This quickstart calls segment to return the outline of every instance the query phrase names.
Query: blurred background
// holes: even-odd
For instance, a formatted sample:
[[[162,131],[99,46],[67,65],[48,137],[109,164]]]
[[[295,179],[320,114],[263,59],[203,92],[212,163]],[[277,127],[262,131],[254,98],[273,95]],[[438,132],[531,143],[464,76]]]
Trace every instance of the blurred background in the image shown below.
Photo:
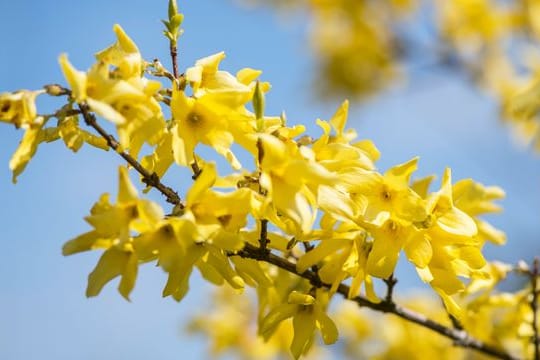
[[[308,133],[318,134],[314,123],[317,118],[329,119],[344,98],[352,100],[349,125],[357,130],[359,137],[372,139],[382,153],[378,166],[381,171],[419,154],[421,163],[417,176],[436,174],[440,177],[445,167],[452,167],[454,180],[470,177],[484,184],[501,186],[508,194],[503,202],[504,213],[488,218],[493,224],[507,233],[508,243],[502,247],[486,245],[487,258],[514,263],[540,254],[540,158],[513,135],[508,125],[500,122],[500,101],[479,88],[469,73],[439,60],[420,46],[400,48],[401,65],[392,69],[392,82],[377,78],[372,83],[386,85],[377,91],[333,86],[347,79],[347,73],[330,76],[323,60],[324,48],[316,41],[312,14],[300,8],[276,11],[276,7],[219,0],[179,1],[179,6],[185,17],[184,34],[179,43],[180,69],[188,68],[198,59],[223,50],[228,55],[220,67],[233,73],[245,66],[263,70],[262,80],[271,82],[272,90],[267,97],[267,114],[277,115],[285,110],[290,124],[308,123]],[[183,327],[186,320],[209,296],[208,290],[195,275],[191,283],[192,290],[180,304],[160,296],[166,278],[161,270],[150,265],[142,267],[130,304],[116,292],[116,282],[109,284],[98,298],[85,299],[86,276],[96,264],[99,254],[95,252],[64,258],[60,251],[64,242],[89,229],[83,218],[102,192],[116,192],[118,157],[86,146],[74,155],[60,142],[42,145],[16,185],[12,184],[8,163],[23,133],[11,127],[3,125],[0,129],[0,286],[0,358],[8,360],[22,359],[153,359],[202,358],[206,355],[204,338],[185,335]],[[0,1],[0,31],[3,35],[0,53],[0,92],[37,88],[50,83],[65,83],[56,59],[65,51],[76,68],[86,69],[94,62],[93,53],[115,42],[112,26],[119,23],[137,44],[145,60],[157,58],[169,66],[168,43],[161,33],[167,9],[167,1],[133,0],[78,2],[63,0]],[[432,31],[423,20],[429,9],[403,22],[412,39],[423,45]],[[398,292],[420,287],[412,267],[402,266],[399,274]],[[164,181],[183,192],[187,188],[189,179],[171,173]],[[41,112],[53,112],[54,102],[38,102]],[[151,191],[150,198],[163,202]],[[346,65],[352,70],[359,64]]]

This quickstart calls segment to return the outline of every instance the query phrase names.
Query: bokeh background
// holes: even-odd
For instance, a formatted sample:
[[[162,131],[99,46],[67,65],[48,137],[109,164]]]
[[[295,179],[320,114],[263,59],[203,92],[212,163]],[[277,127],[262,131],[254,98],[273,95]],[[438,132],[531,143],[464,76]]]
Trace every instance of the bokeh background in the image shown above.
[[[16,186],[12,184],[8,163],[23,133],[11,127],[0,126],[0,360],[31,359],[198,359],[204,357],[206,344],[203,338],[187,336],[182,327],[190,314],[200,309],[209,294],[196,277],[192,280],[192,291],[182,303],[160,297],[166,276],[151,264],[142,268],[130,304],[116,293],[116,281],[107,286],[98,298],[84,298],[87,275],[98,261],[98,252],[64,258],[61,254],[62,243],[89,229],[82,219],[102,192],[116,192],[118,157],[86,146],[74,155],[60,142],[42,145]],[[372,138],[381,151],[380,171],[420,154],[420,169],[417,175],[441,174],[446,166],[452,167],[454,180],[470,177],[487,185],[498,185],[505,189],[504,213],[490,218],[491,222],[508,233],[508,244],[500,249],[487,244],[486,257],[514,263],[519,259],[530,260],[540,252],[540,157],[522,146],[500,121],[496,102],[456,72],[411,66],[406,78],[380,95],[361,102],[352,101],[349,126],[356,128],[361,138]],[[93,62],[93,53],[115,42],[112,24],[119,23],[134,40],[147,60],[157,58],[169,65],[168,43],[162,35],[160,19],[166,16],[166,1],[132,0],[104,1],[30,0],[4,1],[0,1],[0,92],[22,89],[37,89],[48,83],[64,83],[57,61],[58,55],[66,51],[72,63],[80,69],[87,69]],[[308,24],[303,14],[282,16],[267,8],[241,6],[232,0],[179,1],[186,31],[179,44],[180,69],[191,66],[197,59],[224,50],[228,54],[221,68],[233,72],[247,66],[264,70],[262,78],[274,85],[267,99],[267,113],[276,115],[285,109],[290,123],[309,123],[308,132],[316,133],[315,118],[329,119],[341,101],[330,96],[317,97],[312,80],[315,68],[306,35]],[[411,267],[401,266],[398,290],[405,292],[419,285]],[[184,192],[190,180],[173,174],[166,179],[167,183]],[[44,112],[53,111],[53,103],[41,103]]]

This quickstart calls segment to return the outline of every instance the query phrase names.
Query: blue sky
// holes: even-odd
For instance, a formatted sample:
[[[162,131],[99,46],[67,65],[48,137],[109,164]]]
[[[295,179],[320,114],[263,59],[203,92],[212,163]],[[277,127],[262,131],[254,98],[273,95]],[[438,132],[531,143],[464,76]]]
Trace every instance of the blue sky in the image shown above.
[[[60,143],[43,145],[16,185],[12,185],[8,162],[22,134],[7,126],[0,126],[0,195],[3,203],[0,210],[0,358],[8,360],[23,359],[158,359],[199,358],[204,354],[204,342],[197,338],[183,336],[181,330],[182,320],[197,307],[206,294],[196,280],[186,300],[179,304],[160,296],[165,277],[158,268],[144,266],[129,304],[116,293],[115,284],[108,285],[98,298],[84,298],[87,275],[96,263],[99,253],[90,253],[63,258],[60,247],[67,240],[89,229],[82,219],[102,192],[116,192],[117,165],[122,162],[112,154],[86,147],[74,155]],[[420,155],[420,175],[441,174],[446,166],[451,166],[455,180],[470,177],[489,185],[499,185],[506,190],[505,212],[490,219],[508,233],[508,245],[502,248],[486,247],[487,256],[513,262],[540,253],[540,158],[519,146],[499,120],[496,103],[455,74],[435,73],[418,74],[367,104],[353,104],[349,124],[357,129],[360,136],[373,139],[381,151],[380,170]],[[65,51],[74,65],[83,70],[93,63],[93,53],[114,42],[113,24],[118,22],[135,41],[146,59],[158,58],[168,65],[168,50],[159,19],[166,15],[166,1],[132,0],[78,2],[63,0],[0,1],[0,32],[3,36],[0,60],[0,92],[22,88],[36,89],[47,83],[64,82],[56,59]],[[246,66],[264,70],[263,79],[271,82],[274,88],[267,99],[267,113],[277,114],[286,109],[290,123],[313,122],[318,117],[328,119],[339,104],[339,100],[317,101],[309,91],[313,62],[309,55],[303,19],[294,16],[283,19],[267,9],[245,9],[230,0],[178,1],[185,16],[185,33],[180,42],[180,68],[190,66],[196,59],[224,50],[228,56],[221,67],[232,72]],[[171,176],[168,182],[181,188],[183,179]],[[404,275],[401,289],[414,282]],[[43,109],[50,112],[51,103],[43,102]]]

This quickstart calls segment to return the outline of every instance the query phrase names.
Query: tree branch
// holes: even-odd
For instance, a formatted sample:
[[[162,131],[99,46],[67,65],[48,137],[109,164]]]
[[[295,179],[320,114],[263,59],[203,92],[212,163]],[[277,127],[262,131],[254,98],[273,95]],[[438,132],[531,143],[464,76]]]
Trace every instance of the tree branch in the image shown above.
[[[454,341],[455,345],[460,347],[473,349],[499,359],[510,360],[516,360],[519,359],[494,346],[483,342],[471,336],[466,331],[451,328],[430,319],[423,315],[401,306],[392,301],[384,301],[379,303],[375,303],[361,296],[358,296],[348,299],[355,302],[361,307],[366,307],[376,311],[393,314],[407,321],[414,323],[438,333]],[[309,281],[313,286],[321,288],[323,287],[330,288],[332,284],[327,284],[321,281],[319,277],[313,271],[307,270],[301,273],[296,268],[296,264],[291,262],[272,253],[262,253],[261,249],[246,242],[245,248],[235,253],[230,253],[231,256],[237,255],[242,257],[249,258],[269,263],[289,272],[297,275]],[[338,287],[337,292],[347,299],[350,287],[342,283]]]
[[[178,56],[177,48],[176,44],[171,41],[170,44],[170,54],[172,63],[173,71],[173,75],[176,80],[178,77],[178,73],[177,54]]]
[[[142,176],[142,181],[147,185],[155,188],[163,194],[168,202],[183,209],[184,206],[180,197],[173,189],[165,185],[161,182],[159,177],[155,172],[151,173],[142,166],[137,160],[127,153],[119,149],[120,144],[117,141],[112,134],[108,134],[97,122],[95,115],[91,113],[88,105],[84,103],[77,104],[78,105],[86,124],[94,129],[106,140],[108,145],[113,149]]]
[[[531,303],[531,307],[533,315],[532,321],[533,335],[534,357],[535,360],[540,360],[540,342],[538,324],[537,315],[538,317],[538,294],[539,292],[538,287],[538,283],[540,262],[539,258],[535,258],[533,262],[533,268],[531,274],[532,296]]]
[[[393,302],[393,294],[394,288],[398,281],[394,276],[394,272],[387,279],[383,279],[383,280],[387,286],[387,291],[385,299],[386,302],[391,303]]]

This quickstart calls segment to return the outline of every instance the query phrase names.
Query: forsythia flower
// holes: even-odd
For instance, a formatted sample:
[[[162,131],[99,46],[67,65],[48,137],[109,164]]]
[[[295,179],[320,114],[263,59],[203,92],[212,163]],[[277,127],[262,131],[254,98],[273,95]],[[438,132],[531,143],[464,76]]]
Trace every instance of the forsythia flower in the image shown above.
[[[18,128],[22,127],[26,128],[41,121],[37,117],[35,101],[38,95],[44,93],[44,91],[33,91],[21,90],[13,93],[4,93],[0,94],[0,121],[1,121],[13,124]]]
[[[219,70],[218,69],[220,63],[225,57],[225,53],[221,52],[196,61],[195,66],[191,67],[186,70],[186,79],[192,88],[195,97],[200,97],[207,93],[216,93],[214,92],[224,93],[231,97],[236,97],[238,103],[244,104],[251,100],[252,94],[252,89],[244,83],[240,81],[234,76],[228,72]],[[255,75],[257,76],[261,73],[259,72]]]
[[[299,235],[306,234],[310,231],[315,219],[315,212],[313,208],[315,206],[317,190],[320,185],[330,185],[336,183],[337,179],[336,175],[331,173],[313,159],[313,154],[309,152],[307,148],[297,146],[297,144],[291,141],[284,142],[271,135],[261,134],[259,138],[259,163],[261,171],[260,180],[261,187],[267,192],[268,198],[272,200],[272,205],[277,211],[293,221],[297,228],[295,232]],[[274,211],[270,210],[270,215],[278,223],[279,219],[272,215]]]
[[[343,223],[335,231],[325,232],[321,234],[319,245],[301,256],[297,263],[297,271],[301,273],[305,271],[310,267],[317,264],[321,264],[318,273],[322,281],[332,285],[330,289],[330,293],[334,293],[339,285],[346,279],[351,276],[352,280],[348,297],[351,298],[358,295],[361,285],[364,284],[366,292],[367,298],[373,302],[379,302],[374,290],[372,278],[368,274],[366,268],[368,256],[370,254],[372,243],[367,241],[367,232],[363,229],[350,223]]]
[[[117,37],[117,42],[109,47],[97,53],[96,57],[98,61],[116,66],[121,78],[127,79],[140,77],[143,70],[143,61],[138,48],[131,38],[123,30],[120,25],[115,24],[113,29]]]
[[[78,102],[86,102],[91,109],[101,116],[117,125],[121,143],[124,147],[129,149],[132,155],[137,156],[140,148],[145,141],[154,146],[159,141],[162,130],[165,126],[160,106],[154,96],[162,84],[142,77],[141,64],[141,57],[135,44],[123,31],[119,25],[115,25],[114,29],[118,38],[117,44],[97,54],[98,61],[87,73],[76,70],[69,62],[65,54],[60,57],[60,64],[65,77],[72,90],[72,96]],[[108,65],[117,66],[116,70],[111,71]]]
[[[9,166],[13,173],[12,180],[13,184],[17,182],[17,178],[23,171],[28,163],[35,154],[40,143],[45,140],[43,130],[42,132],[44,118],[39,117],[34,119],[34,123],[28,127],[17,149],[10,160]]]
[[[441,0],[439,8],[442,26],[442,30],[445,35],[459,46],[468,44],[473,45],[476,49],[482,46],[484,42],[489,43],[498,39],[507,31],[511,25],[511,19],[507,12],[505,11],[494,2],[489,0]]]
[[[293,291],[288,295],[288,303],[280,305],[273,309],[262,321],[259,331],[264,338],[269,338],[274,333],[281,322],[291,317],[293,318],[293,324],[294,336],[291,345],[291,351],[296,360],[308,351],[312,341],[312,337],[316,328],[320,329],[325,344],[331,344],[337,341],[338,335],[338,331],[334,323],[326,313],[325,308],[326,306],[325,301],[318,298],[326,295],[321,291],[317,293],[318,297]]]
[[[455,183],[452,190],[454,203],[456,207],[472,217],[476,224],[478,231],[478,236],[482,242],[487,240],[498,245],[503,245],[506,241],[506,237],[504,233],[478,217],[483,214],[492,213],[498,213],[502,211],[501,207],[493,203],[494,200],[498,200],[504,198],[505,192],[500,188],[496,186],[485,186],[470,179],[464,179]]]
[[[10,161],[9,166],[13,173],[12,181],[16,184],[18,175],[22,173],[24,169],[37,150],[39,143],[48,140],[42,130],[45,120],[42,116],[38,116],[35,103],[36,97],[44,92],[43,90],[35,91],[21,90],[13,93],[4,93],[0,94],[0,122],[6,122],[14,125],[18,128],[25,128],[25,133],[20,144]]]
[[[119,188],[116,205],[109,203],[109,194],[103,194],[100,199],[93,207],[90,215],[85,219],[94,229],[67,242],[63,248],[63,254],[67,255],[99,248],[106,249],[88,280],[87,296],[96,296],[107,282],[120,275],[122,279],[119,286],[120,293],[127,299],[135,284],[138,266],[138,261],[133,242],[132,231],[142,232],[152,230],[163,217],[163,212],[159,206],[149,201],[139,199],[136,190],[129,180],[127,169],[121,166],[119,180]]]
[[[107,142],[104,138],[95,135],[79,127],[79,120],[77,116],[68,116],[59,118],[57,127],[51,128],[47,128],[47,130],[51,139],[61,138],[69,149],[76,152],[86,143],[106,151],[109,149]]]
[[[173,88],[173,93],[171,107],[175,124],[173,128],[173,149],[176,162],[181,165],[188,166],[194,162],[194,151],[197,144],[202,143],[213,147],[216,151],[227,159],[233,168],[238,169],[242,166],[230,149],[234,139],[231,129],[237,123],[241,123],[244,116],[239,110],[244,103],[244,99],[240,99],[220,93],[208,93],[199,98],[188,97],[183,91]]]

